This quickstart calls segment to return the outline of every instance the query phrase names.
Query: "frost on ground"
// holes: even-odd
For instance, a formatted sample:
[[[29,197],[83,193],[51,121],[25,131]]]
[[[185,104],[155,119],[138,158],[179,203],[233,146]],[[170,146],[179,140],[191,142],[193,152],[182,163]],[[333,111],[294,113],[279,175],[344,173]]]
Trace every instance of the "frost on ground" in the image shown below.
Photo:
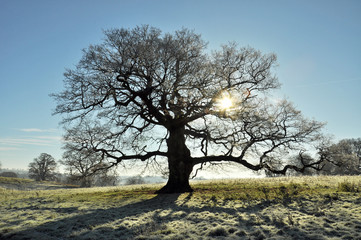
[[[240,199],[217,195],[217,191],[212,195],[199,190],[193,193],[161,195],[156,195],[146,188],[138,187],[127,191],[119,188],[101,188],[89,190],[51,190],[34,192],[21,198],[17,197],[17,192],[9,195],[0,205],[0,239],[177,239],[361,239],[361,193],[357,190],[350,192],[320,193],[309,193],[286,198]],[[142,195],[133,196],[136,191],[143,191]],[[326,186],[325,190],[332,187]]]

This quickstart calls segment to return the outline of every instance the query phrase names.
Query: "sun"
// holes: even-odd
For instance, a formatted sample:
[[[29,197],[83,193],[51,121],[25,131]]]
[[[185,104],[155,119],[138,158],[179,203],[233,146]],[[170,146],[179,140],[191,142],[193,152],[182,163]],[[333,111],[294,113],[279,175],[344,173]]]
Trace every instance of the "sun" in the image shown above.
[[[233,106],[233,102],[231,98],[227,96],[223,96],[219,101],[219,105],[220,109],[224,110],[228,110],[229,109]]]

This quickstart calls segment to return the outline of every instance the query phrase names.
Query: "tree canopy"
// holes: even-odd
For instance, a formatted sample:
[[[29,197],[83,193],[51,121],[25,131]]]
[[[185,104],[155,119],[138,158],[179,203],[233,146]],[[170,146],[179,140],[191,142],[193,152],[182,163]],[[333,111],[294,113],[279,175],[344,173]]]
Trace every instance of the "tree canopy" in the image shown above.
[[[187,29],[182,29],[173,33],[163,33],[159,29],[144,25],[129,29],[112,29],[104,32],[105,36],[103,43],[90,46],[83,50],[83,56],[76,67],[65,72],[65,90],[53,95],[57,103],[55,114],[62,114],[68,150],[95,154],[100,164],[106,162],[107,167],[115,166],[130,160],[137,160],[155,163],[162,159],[168,162],[168,183],[158,192],[163,193],[192,191],[189,182],[189,177],[195,166],[200,169],[207,163],[234,162],[256,171],[264,169],[279,174],[291,169],[301,172],[308,168],[319,169],[324,158],[321,147],[317,148],[318,158],[304,163],[300,157],[300,164],[288,164],[285,156],[292,151],[298,151],[300,156],[306,151],[305,144],[317,146],[318,142],[322,139],[321,130],[323,123],[307,119],[286,100],[277,100],[270,97],[270,92],[280,86],[273,70],[277,63],[275,53],[264,54],[250,47],[239,47],[234,43],[224,45],[217,51],[208,51],[206,42],[197,34]]]

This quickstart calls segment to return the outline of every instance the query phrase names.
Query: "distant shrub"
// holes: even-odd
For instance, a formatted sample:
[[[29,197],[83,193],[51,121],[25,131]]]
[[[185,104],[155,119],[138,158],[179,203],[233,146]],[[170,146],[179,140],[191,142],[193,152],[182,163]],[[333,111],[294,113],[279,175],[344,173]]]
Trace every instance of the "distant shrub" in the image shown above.
[[[358,188],[356,184],[354,183],[349,182],[345,181],[343,182],[338,184],[338,186],[337,190],[341,192],[358,192]]]
[[[140,176],[133,176],[135,177],[131,177],[127,179],[125,185],[132,185],[141,184],[145,184],[145,180]]]
[[[12,172],[2,172],[4,173],[0,173],[0,177],[4,177],[17,178],[18,176],[16,173]]]

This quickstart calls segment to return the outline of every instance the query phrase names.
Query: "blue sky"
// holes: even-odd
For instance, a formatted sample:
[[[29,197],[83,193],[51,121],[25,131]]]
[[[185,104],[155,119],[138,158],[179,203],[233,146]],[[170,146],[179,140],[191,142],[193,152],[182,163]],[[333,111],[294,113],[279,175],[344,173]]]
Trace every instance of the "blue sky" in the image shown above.
[[[45,152],[60,160],[62,154],[61,143],[62,131],[58,124],[61,117],[51,115],[56,103],[48,95],[62,90],[63,85],[62,81],[65,68],[72,68],[79,60],[82,54],[81,50],[90,44],[99,43],[103,40],[102,30],[112,28],[132,28],[137,25],[146,24],[160,28],[165,32],[172,32],[183,27],[193,29],[209,42],[209,49],[217,49],[221,44],[236,41],[242,46],[251,46],[265,53],[273,52],[277,54],[279,65],[275,71],[282,85],[277,94],[282,97],[287,97],[307,117],[327,122],[325,133],[334,135],[336,140],[361,137],[361,106],[361,4],[360,0],[305,0],[299,1],[287,0],[185,0],[121,0],[117,1],[105,0],[31,0],[0,0],[0,161],[5,168],[25,168],[36,157]]]

